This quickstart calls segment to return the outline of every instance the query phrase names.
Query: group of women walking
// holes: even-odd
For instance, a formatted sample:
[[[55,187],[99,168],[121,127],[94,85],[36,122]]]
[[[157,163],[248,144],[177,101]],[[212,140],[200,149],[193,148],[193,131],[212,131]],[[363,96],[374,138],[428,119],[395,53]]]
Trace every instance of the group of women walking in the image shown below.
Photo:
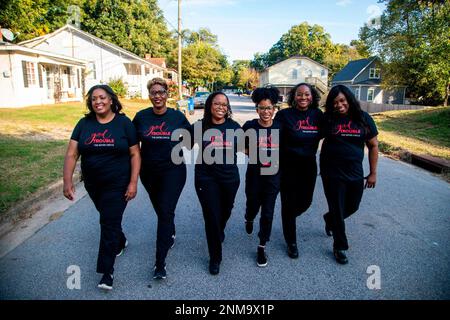
[[[273,114],[280,95],[276,88],[257,88],[252,95],[258,117],[241,126],[232,119],[232,112],[228,96],[221,92],[213,92],[206,101],[203,119],[191,125],[181,112],[167,107],[168,87],[164,79],[155,78],[148,82],[149,97],[153,106],[138,112],[132,121],[121,113],[122,106],[113,90],[105,85],[97,85],[90,89],[87,96],[88,114],[77,123],[70,140],[64,164],[64,196],[73,200],[75,191],[72,179],[77,160],[81,155],[81,167],[86,189],[100,215],[101,234],[96,272],[103,274],[98,287],[112,290],[115,257],[121,255],[128,242],[121,229],[122,217],[128,201],[136,197],[138,176],[146,190],[157,216],[156,254],[153,275],[154,279],[166,279],[166,258],[169,250],[174,246],[176,235],[174,221],[176,206],[186,181],[186,164],[173,161],[175,147],[181,142],[190,148],[197,143],[200,149],[195,167],[195,189],[202,208],[209,254],[209,272],[213,275],[219,274],[226,225],[231,215],[240,180],[237,164],[237,153],[242,151],[250,156],[245,179],[246,208],[244,219],[246,233],[252,234],[255,216],[260,215],[256,261],[261,268],[269,264],[265,246],[270,239],[276,198],[281,193],[281,212],[283,232],[289,258],[298,258],[296,218],[311,206],[317,175],[316,155],[320,140],[324,138],[320,156],[320,171],[329,210],[324,216],[326,234],[333,237],[333,250],[336,261],[344,265],[348,261],[345,252],[348,248],[344,220],[358,210],[364,187],[375,187],[378,151],[376,127],[371,117],[362,110],[352,92],[345,86],[334,86],[328,94],[324,113],[319,108],[319,93],[307,83],[301,83],[292,89],[287,100],[290,107]],[[365,184],[362,166],[365,144],[369,150],[370,173]],[[249,139],[250,130],[256,135],[256,139]]]

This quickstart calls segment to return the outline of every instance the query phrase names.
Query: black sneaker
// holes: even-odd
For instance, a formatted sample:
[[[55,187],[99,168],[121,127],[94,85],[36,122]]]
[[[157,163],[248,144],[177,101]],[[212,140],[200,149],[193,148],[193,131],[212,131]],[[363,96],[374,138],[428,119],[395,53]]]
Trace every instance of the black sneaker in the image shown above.
[[[245,224],[245,229],[247,233],[248,234],[252,234],[253,230],[253,221],[247,221],[246,219]]]
[[[174,247],[175,243],[176,236],[174,233],[171,237],[171,246],[168,248],[171,249]]]
[[[296,244],[294,243],[292,244],[288,244],[288,256],[293,259],[297,259],[299,255],[298,253],[298,249]]]
[[[257,266],[260,267],[266,267],[267,265],[267,256],[265,252],[265,247],[261,246],[258,246],[257,251]]]
[[[125,248],[127,248],[128,244],[128,240],[126,240],[124,245],[123,247],[117,255],[116,255],[117,257],[121,256],[124,252]]]
[[[114,278],[112,274],[104,274],[101,279],[97,287],[105,290],[112,290],[113,286],[113,278]]]
[[[344,251],[343,250],[339,250],[335,249],[333,251],[336,261],[340,264],[346,264],[348,263],[348,259]]]
[[[211,275],[217,275],[219,273],[220,269],[220,263],[218,262],[211,262],[210,260],[209,267],[209,271]]]
[[[165,279],[166,277],[166,271],[165,264],[163,265],[159,265],[161,266],[155,265],[154,270],[154,272],[153,279],[158,280]]]

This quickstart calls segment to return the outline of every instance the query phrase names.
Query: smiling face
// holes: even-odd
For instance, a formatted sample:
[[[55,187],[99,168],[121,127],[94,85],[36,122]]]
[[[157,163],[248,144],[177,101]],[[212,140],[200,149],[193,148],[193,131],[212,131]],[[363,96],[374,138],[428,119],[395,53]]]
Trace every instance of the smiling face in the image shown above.
[[[274,107],[271,102],[270,99],[264,99],[259,102],[256,108],[258,114],[261,122],[265,124],[269,124],[272,122],[272,118],[274,113]]]
[[[303,111],[307,110],[313,99],[311,91],[307,86],[302,85],[297,88],[295,95],[295,102],[298,109]]]
[[[99,88],[94,90],[91,97],[92,110],[98,115],[101,116],[108,116],[113,111],[111,110],[112,100],[110,96],[109,96],[105,90]]]
[[[212,119],[214,123],[223,123],[228,112],[228,101],[226,97],[222,94],[218,94],[213,98],[211,106],[211,111]]]
[[[340,93],[339,93],[333,101],[334,111],[338,113],[338,114],[345,115],[348,113],[349,108],[349,104],[344,94],[342,92]]]
[[[154,108],[158,109],[162,109],[167,106],[166,105],[167,97],[167,93],[164,87],[158,84],[153,84],[149,91],[149,97],[152,103]]]

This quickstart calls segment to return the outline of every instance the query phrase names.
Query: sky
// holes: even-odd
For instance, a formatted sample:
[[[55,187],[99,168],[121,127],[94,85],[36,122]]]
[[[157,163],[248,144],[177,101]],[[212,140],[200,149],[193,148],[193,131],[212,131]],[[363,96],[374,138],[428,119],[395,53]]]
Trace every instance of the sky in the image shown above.
[[[200,28],[209,28],[212,33],[218,36],[218,44],[230,62],[234,60],[251,60],[256,52],[265,53],[293,26],[306,21],[309,25],[317,24],[322,26],[331,36],[332,43],[350,44],[351,40],[358,39],[358,32],[364,23],[381,14],[385,4],[379,4],[377,0],[181,0],[182,29],[198,30]],[[158,0],[159,7],[163,10],[164,16],[170,30],[176,30],[178,14],[178,0]]]

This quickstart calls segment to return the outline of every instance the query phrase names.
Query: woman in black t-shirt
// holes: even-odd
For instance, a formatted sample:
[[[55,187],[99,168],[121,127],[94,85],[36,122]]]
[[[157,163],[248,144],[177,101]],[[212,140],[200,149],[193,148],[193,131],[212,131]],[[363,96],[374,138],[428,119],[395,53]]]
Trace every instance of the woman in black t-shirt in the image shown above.
[[[280,146],[281,150],[280,158],[281,176],[281,208],[283,232],[287,247],[288,256],[293,259],[298,258],[298,251],[296,237],[296,218],[308,209],[312,202],[317,174],[316,154],[321,137],[320,126],[324,114],[318,107],[320,97],[317,91],[310,85],[306,83],[300,83],[290,91],[288,99],[289,108],[279,111],[274,118],[281,123],[282,130]]]
[[[75,196],[75,190],[72,179],[77,160],[81,154],[81,166],[85,188],[100,214],[101,233],[97,264],[97,272],[104,274],[98,285],[99,288],[110,290],[113,284],[113,275],[115,258],[123,253],[123,249],[128,245],[121,226],[123,214],[128,201],[136,197],[138,177],[140,165],[140,153],[135,129],[130,120],[125,115],[120,113],[122,106],[113,90],[108,85],[96,85],[90,89],[87,95],[87,106],[90,112],[78,122],[72,134],[65,157],[63,177],[64,182],[63,193],[66,198],[73,200]]]
[[[348,243],[345,231],[345,224],[344,220],[357,211],[361,200],[364,187],[374,188],[376,183],[376,177],[378,154],[377,128],[371,116],[362,110],[358,101],[347,86],[337,85],[330,90],[327,98],[323,129],[325,139],[321,148],[320,161],[321,176],[329,208],[329,212],[324,215],[326,233],[334,238],[333,251],[337,263],[346,264],[348,261],[345,252],[348,248]],[[369,175],[364,178],[362,163],[364,156],[364,145],[368,147],[368,154],[370,169]],[[364,179],[367,180],[364,186]]]
[[[164,79],[154,78],[148,82],[147,86],[150,100],[153,106],[138,112],[133,120],[141,146],[142,165],[140,175],[141,181],[148,193],[158,219],[157,226],[156,257],[153,279],[166,279],[166,265],[165,260],[169,249],[174,246],[175,238],[175,226],[174,222],[176,206],[186,181],[186,166],[184,162],[177,164],[172,160],[172,150],[179,142],[181,136],[177,135],[177,140],[171,140],[175,130],[180,129],[189,130],[190,124],[184,115],[179,111],[166,106],[168,95],[168,86]]]
[[[275,204],[280,188],[279,157],[279,142],[280,124],[273,119],[274,112],[276,103],[278,102],[279,92],[276,88],[256,88],[252,94],[252,100],[256,106],[256,111],[260,118],[247,121],[243,127],[247,137],[245,148],[246,154],[249,155],[249,162],[247,167],[245,188],[246,198],[245,229],[249,235],[253,230],[253,221],[261,209],[261,212],[258,236],[260,240],[257,250],[257,265],[264,268],[267,264],[267,256],[265,252],[266,243],[270,238]]]
[[[225,237],[225,226],[231,214],[236,194],[240,184],[240,180],[237,163],[238,140],[234,133],[241,126],[230,118],[232,113],[228,97],[223,92],[214,92],[206,99],[203,119],[192,126],[192,135],[195,139],[196,127],[201,126],[202,137],[200,141],[194,141],[200,148],[195,167],[195,188],[201,205],[205,223],[205,228],[210,258],[209,267],[210,273],[214,275],[219,273],[222,256],[222,243]]]

